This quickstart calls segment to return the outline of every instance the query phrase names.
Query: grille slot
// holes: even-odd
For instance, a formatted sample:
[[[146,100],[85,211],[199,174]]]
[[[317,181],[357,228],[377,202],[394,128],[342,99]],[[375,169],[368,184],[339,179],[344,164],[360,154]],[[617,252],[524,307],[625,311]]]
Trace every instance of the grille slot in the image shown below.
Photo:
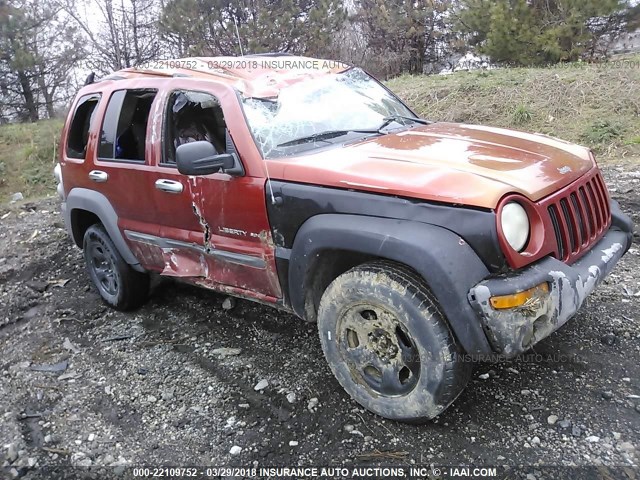
[[[564,244],[562,240],[562,236],[559,223],[558,216],[556,212],[556,208],[554,204],[548,208],[548,210],[556,236],[558,250],[560,258],[564,258],[565,254],[564,249]]]
[[[598,201],[594,192],[594,189],[591,183],[587,183],[587,189],[589,194],[592,214],[594,215],[594,220],[596,223],[596,232],[602,223],[601,212]]]
[[[592,214],[592,209],[588,200],[587,199],[587,195],[584,187],[580,187],[579,190],[580,197],[586,213],[585,214],[587,219],[587,223],[589,228],[589,235],[588,233],[589,240],[596,233],[596,229],[594,221],[594,218]]]
[[[577,195],[576,193],[572,193],[570,196],[572,206],[578,221],[579,233],[579,244],[581,245],[585,244],[588,240],[588,235],[586,232],[584,214],[582,209],[578,202]]]
[[[569,247],[571,252],[575,252],[577,248],[576,234],[575,229],[575,223],[570,212],[568,203],[566,198],[560,199],[560,204],[562,211],[562,221],[566,227],[569,239]]]
[[[602,203],[603,207],[604,219],[608,219],[610,215],[609,206],[607,199],[606,191],[606,187],[603,180],[600,176],[595,176],[594,180],[598,188]]]

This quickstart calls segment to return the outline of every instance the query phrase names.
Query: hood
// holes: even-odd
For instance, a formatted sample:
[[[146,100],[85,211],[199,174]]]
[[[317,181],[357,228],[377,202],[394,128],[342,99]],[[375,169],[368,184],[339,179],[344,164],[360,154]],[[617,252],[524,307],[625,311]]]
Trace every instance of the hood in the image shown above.
[[[450,123],[436,123],[378,137],[353,144],[296,157],[268,161],[271,178],[408,197],[488,208],[494,208],[502,197],[509,193],[519,193],[536,201],[573,182],[595,166],[589,150],[583,147],[541,135],[496,128]]]

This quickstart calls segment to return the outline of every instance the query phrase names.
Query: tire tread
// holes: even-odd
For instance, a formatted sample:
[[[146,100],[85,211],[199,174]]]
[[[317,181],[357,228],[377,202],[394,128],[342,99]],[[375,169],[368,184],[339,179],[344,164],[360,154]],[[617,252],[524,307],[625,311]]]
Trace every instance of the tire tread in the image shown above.
[[[86,247],[86,243],[91,235],[95,235],[102,242],[113,252],[116,260],[116,267],[119,271],[121,282],[122,296],[116,304],[109,303],[101,294],[101,297],[107,305],[118,310],[127,311],[135,309],[143,305],[148,300],[150,285],[150,279],[148,274],[134,270],[123,258],[118,251],[115,245],[103,225],[98,223],[91,226],[85,231],[83,246]]]
[[[382,274],[390,281],[407,289],[407,296],[423,314],[424,321],[431,322],[431,331],[436,332],[438,342],[447,354],[447,359],[443,359],[443,378],[440,384],[438,397],[440,412],[446,409],[460,394],[469,380],[472,369],[469,364],[455,357],[464,352],[456,341],[455,336],[427,283],[417,272],[407,266],[388,260],[376,260],[355,267],[338,277],[330,284],[325,293],[330,290],[340,289],[344,282],[354,277],[366,281],[380,281],[375,278]],[[429,420],[435,415],[403,420],[417,423]],[[323,311],[323,303],[329,301],[328,296],[323,295],[320,304],[319,312]]]

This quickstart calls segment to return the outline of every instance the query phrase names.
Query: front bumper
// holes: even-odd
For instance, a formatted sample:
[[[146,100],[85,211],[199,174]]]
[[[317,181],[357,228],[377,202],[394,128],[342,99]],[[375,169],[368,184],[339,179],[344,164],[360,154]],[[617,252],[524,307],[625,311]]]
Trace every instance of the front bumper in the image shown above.
[[[633,226],[628,216],[621,212],[617,202],[611,202],[612,226],[602,239],[592,247],[590,251],[572,265],[568,265],[552,257],[547,257],[533,265],[510,275],[484,280],[470,290],[469,301],[478,314],[483,323],[483,327],[492,346],[502,357],[511,358],[527,350],[562,326],[580,309],[588,295],[597,287],[631,246],[633,235]],[[545,282],[549,284],[549,294],[541,295],[521,307],[496,311],[489,302],[491,297],[508,295],[527,290]]]

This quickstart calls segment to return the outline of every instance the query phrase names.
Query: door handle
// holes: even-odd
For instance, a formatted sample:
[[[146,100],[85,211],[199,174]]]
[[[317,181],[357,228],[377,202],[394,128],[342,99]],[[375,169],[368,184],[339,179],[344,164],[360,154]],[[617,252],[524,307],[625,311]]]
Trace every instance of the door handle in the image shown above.
[[[97,170],[92,170],[88,175],[91,180],[98,183],[106,182],[108,179],[108,174],[105,172]]]
[[[155,183],[155,187],[159,190],[169,193],[175,193],[175,194],[183,192],[183,184],[177,181],[170,180],[166,179],[158,179]]]

